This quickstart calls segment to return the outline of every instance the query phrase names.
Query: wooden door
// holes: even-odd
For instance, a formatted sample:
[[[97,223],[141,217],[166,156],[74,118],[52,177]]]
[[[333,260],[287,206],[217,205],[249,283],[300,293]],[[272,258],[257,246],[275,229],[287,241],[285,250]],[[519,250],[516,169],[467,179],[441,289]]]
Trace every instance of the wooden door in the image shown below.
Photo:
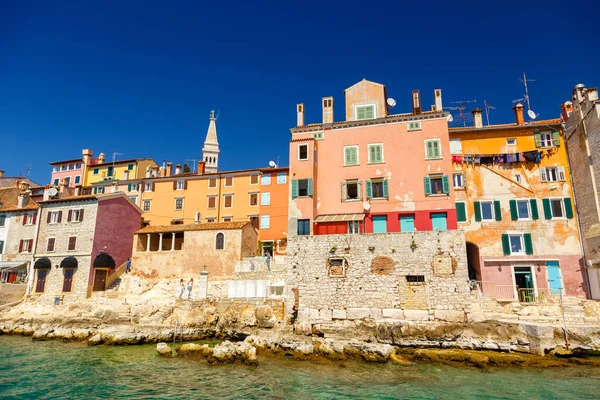
[[[100,270],[96,269],[95,271],[95,275],[93,291],[104,291],[106,288],[107,270]]]
[[[45,289],[45,285],[46,277],[49,271],[48,269],[38,269],[37,272],[36,293],[43,293]]]

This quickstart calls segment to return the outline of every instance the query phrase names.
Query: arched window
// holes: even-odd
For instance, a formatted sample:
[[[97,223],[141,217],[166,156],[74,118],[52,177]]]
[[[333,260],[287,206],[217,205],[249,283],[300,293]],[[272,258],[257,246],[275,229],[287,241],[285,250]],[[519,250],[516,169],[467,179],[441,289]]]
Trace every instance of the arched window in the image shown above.
[[[217,250],[225,248],[224,247],[224,234],[222,233],[218,233],[216,236],[216,248]]]

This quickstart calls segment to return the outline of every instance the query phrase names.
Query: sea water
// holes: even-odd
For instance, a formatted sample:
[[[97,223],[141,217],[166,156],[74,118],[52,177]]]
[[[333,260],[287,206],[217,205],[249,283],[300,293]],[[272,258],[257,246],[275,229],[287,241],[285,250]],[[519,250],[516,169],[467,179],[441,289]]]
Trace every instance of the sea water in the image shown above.
[[[65,343],[56,341],[34,342],[30,338],[0,336],[0,399],[55,399],[62,398],[85,399],[106,398],[185,399],[465,399],[600,399],[600,368],[580,367],[536,369],[532,368],[495,368],[483,370],[472,367],[458,367],[421,363],[411,365],[373,364],[346,361],[340,362],[321,362],[299,361],[283,357],[259,357],[259,366],[251,367],[239,364],[229,365],[208,365],[206,361],[180,358],[164,358],[157,355],[154,345],[128,346],[102,346],[90,347],[81,343]]]

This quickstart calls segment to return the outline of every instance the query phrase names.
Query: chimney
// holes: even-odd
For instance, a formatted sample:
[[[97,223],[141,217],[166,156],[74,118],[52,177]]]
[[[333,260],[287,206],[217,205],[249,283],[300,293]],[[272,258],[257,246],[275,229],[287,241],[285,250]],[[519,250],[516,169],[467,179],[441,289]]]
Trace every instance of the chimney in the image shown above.
[[[197,174],[200,175],[201,175],[205,173],[205,169],[206,163],[205,161],[198,161],[198,165]]]
[[[598,89],[596,88],[589,88],[586,93],[586,97],[589,102],[592,102],[598,100]]]
[[[82,152],[82,157],[84,165],[89,165],[92,157],[93,155],[93,151],[89,149],[83,149]]]
[[[0,178],[3,178],[5,174],[5,171],[4,170],[0,170]]]
[[[98,158],[99,162],[100,163],[104,163],[105,161],[105,157],[106,157],[104,153],[100,153]]]
[[[435,89],[434,91],[435,107],[435,111],[439,111],[437,112],[443,111],[442,98],[442,94],[441,89]]]
[[[421,106],[420,91],[418,90],[413,90],[412,93],[412,97],[413,113],[414,115],[421,114],[422,111]]]
[[[334,119],[333,108],[333,97],[329,96],[330,97],[325,97],[322,99],[323,103],[323,124],[329,124],[333,123]]]
[[[304,104],[297,104],[297,126],[304,126]]]
[[[161,177],[165,177],[166,175],[166,168],[165,166],[161,166],[159,169],[159,171],[158,175]]]
[[[519,103],[512,107],[513,111],[514,110],[516,118],[516,124],[519,125],[523,125],[524,123],[524,116],[523,112],[524,106],[520,103]]]
[[[474,118],[474,122],[475,128],[477,128],[478,129],[483,127],[482,116],[482,109],[478,108],[475,108],[472,112]]]
[[[181,164],[176,164],[175,173],[176,175],[181,173]]]
[[[149,165],[148,167],[147,165],[146,172],[146,178],[150,178],[151,176],[152,167]]]
[[[159,167],[157,166],[152,166],[152,171],[151,176],[154,177],[158,177]]]
[[[172,162],[167,162],[166,165],[166,176],[171,176],[172,174]]]
[[[561,104],[560,108],[561,106],[562,114],[561,112],[562,119],[565,123],[568,120],[572,113],[573,109],[573,103],[570,101],[566,101],[565,103]]]
[[[21,193],[18,195],[17,204],[17,208],[21,209],[26,207],[28,203],[28,195],[25,193]]]
[[[579,104],[583,101],[584,97],[585,85],[580,83],[580,84],[575,85],[573,91],[573,100],[577,100]]]

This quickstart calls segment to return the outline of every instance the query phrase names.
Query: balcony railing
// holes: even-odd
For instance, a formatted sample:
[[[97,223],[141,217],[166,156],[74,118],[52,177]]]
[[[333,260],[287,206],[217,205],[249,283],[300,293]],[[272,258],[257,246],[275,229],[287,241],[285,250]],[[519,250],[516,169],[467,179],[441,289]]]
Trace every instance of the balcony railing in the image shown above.
[[[518,301],[524,303],[546,303],[551,296],[548,288],[520,288],[515,285],[498,285],[491,281],[475,281],[471,286],[472,291],[479,291],[482,296],[494,298],[499,301]]]

